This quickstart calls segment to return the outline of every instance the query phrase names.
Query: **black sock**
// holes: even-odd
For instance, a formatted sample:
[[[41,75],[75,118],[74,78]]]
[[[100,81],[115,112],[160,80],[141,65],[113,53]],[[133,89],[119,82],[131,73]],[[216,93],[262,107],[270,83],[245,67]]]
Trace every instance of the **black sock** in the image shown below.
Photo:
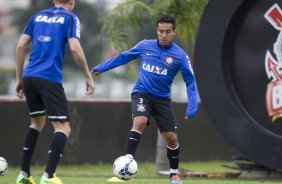
[[[128,134],[128,139],[126,151],[126,154],[132,154],[130,155],[134,156],[136,150],[139,144],[140,140],[141,134],[135,131],[130,131]]]
[[[31,160],[34,150],[38,137],[40,133],[40,132],[35,129],[30,127],[27,132],[25,139],[24,145],[23,146],[23,150],[21,170],[27,173],[29,178],[30,175],[30,166]]]
[[[61,132],[55,132],[52,142],[50,146],[50,148],[48,152],[49,155],[48,156],[47,166],[45,172],[48,174],[49,178],[53,177],[53,173],[54,174],[61,157],[62,157],[62,153],[64,149],[67,139],[67,135]]]
[[[179,145],[177,148],[173,149],[171,149],[167,147],[167,156],[169,160],[170,168],[171,169],[178,169],[179,164],[180,150]],[[171,173],[171,175],[176,174],[178,173]]]

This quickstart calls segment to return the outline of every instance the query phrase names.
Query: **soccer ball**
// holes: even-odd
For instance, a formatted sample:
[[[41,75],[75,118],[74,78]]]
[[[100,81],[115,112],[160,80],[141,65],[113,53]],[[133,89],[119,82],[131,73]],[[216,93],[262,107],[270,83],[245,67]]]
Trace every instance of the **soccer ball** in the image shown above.
[[[3,174],[7,173],[8,169],[8,162],[2,157],[0,157],[0,175],[5,175]]]
[[[123,180],[128,180],[132,178],[137,174],[138,168],[137,163],[133,158],[131,155],[124,155],[126,156],[121,156],[117,158],[114,162],[113,167],[113,172],[116,177]]]

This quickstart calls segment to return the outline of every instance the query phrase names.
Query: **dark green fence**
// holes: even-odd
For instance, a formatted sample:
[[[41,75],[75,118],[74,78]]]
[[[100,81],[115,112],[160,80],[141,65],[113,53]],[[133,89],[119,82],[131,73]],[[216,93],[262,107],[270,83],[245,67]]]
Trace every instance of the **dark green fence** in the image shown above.
[[[130,102],[127,100],[119,101],[85,100],[81,101],[77,100],[70,100],[70,105],[72,132],[65,150],[62,163],[67,164],[98,163],[112,163],[117,156],[124,155],[127,136],[127,134],[131,127],[131,117]],[[176,103],[174,104],[179,126],[179,138],[181,146],[181,161],[229,160],[234,155],[238,155],[237,151],[229,146],[209,121],[201,105],[199,107],[198,115],[192,120],[188,122],[184,122],[186,104],[182,103]],[[25,102],[17,100],[2,100],[0,103],[0,112],[1,116],[0,129],[0,155],[6,158],[11,165],[19,165],[21,158],[21,153],[23,138],[30,122],[27,109]],[[146,128],[141,140],[141,143],[136,154],[136,159],[141,162],[146,161],[155,162],[157,135],[158,131],[152,119],[151,125]],[[48,121],[38,141],[33,160],[33,164],[42,164],[46,161],[49,144],[52,138],[53,130],[50,122]]]

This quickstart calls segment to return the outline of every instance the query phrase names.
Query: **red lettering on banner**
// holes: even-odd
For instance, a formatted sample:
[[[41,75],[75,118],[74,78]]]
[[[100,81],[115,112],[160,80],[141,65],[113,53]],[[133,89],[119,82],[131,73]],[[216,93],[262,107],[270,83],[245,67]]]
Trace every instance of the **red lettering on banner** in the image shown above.
[[[268,114],[270,117],[274,118],[281,115],[282,113],[282,81],[276,81],[268,84],[267,88],[266,99],[267,110]]]
[[[282,11],[278,5],[279,4],[274,4],[266,13],[265,15],[264,15],[267,20],[276,28],[274,29],[281,30],[282,30]]]
[[[269,51],[267,51],[265,62],[265,67],[267,75],[269,79],[272,79],[272,81],[282,80],[282,73],[280,71],[280,66],[278,62],[272,57]]]

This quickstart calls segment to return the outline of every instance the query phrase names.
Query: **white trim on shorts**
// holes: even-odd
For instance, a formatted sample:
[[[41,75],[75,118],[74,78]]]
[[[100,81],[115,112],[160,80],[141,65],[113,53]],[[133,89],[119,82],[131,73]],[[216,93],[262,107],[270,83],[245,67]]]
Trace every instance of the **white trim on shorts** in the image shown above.
[[[49,119],[67,119],[67,116],[48,116]]]
[[[45,113],[45,110],[41,110],[43,111],[37,111],[29,113],[31,115],[41,114]]]

